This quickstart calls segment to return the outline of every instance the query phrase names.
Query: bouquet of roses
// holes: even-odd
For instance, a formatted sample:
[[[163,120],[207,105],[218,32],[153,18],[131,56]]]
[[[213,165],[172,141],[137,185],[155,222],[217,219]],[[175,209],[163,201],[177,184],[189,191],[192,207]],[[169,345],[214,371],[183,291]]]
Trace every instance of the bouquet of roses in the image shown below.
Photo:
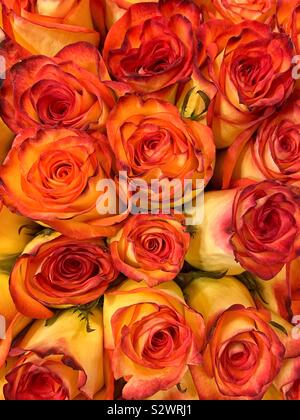
[[[300,230],[300,0],[166,0],[137,2],[133,0],[0,0],[0,127],[0,399],[13,400],[148,400],[300,400]]]

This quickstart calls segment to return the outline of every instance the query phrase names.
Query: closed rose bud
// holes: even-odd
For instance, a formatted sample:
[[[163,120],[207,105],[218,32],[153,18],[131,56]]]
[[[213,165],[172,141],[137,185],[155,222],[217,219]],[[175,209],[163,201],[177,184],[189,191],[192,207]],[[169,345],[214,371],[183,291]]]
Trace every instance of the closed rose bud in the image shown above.
[[[229,275],[236,275],[245,271],[238,262],[235,261],[233,250],[230,241],[232,233],[232,207],[234,198],[236,194],[236,190],[230,190],[226,191],[212,191],[204,193],[204,218],[200,225],[191,227],[191,236],[189,248],[185,258],[190,265],[203,271],[212,272],[220,271],[225,272]]]

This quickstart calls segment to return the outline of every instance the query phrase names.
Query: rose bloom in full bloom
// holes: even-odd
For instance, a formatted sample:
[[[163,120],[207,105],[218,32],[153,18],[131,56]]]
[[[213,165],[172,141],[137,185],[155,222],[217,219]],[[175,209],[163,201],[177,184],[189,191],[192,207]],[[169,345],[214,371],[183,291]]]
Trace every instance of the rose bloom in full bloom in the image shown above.
[[[188,371],[189,367],[201,363],[201,354],[205,341],[205,334],[203,318],[185,304],[181,290],[175,283],[171,282],[151,288],[147,287],[145,283],[138,284],[128,279],[121,285],[105,295],[104,308],[104,318],[105,346],[109,353],[115,379],[124,378],[126,383],[122,391],[122,397],[126,399],[142,399],[150,397],[159,391],[170,390],[181,382]]]
[[[137,92],[147,94],[165,89],[169,93],[178,82],[186,81],[192,74],[194,58],[196,51],[196,34],[202,21],[201,11],[194,2],[188,1],[169,0],[165,1],[133,4],[124,15],[112,26],[107,35],[104,46],[103,55],[109,71],[113,79],[127,83]]]
[[[115,104],[115,98],[111,90],[101,80],[108,79],[106,68],[97,49],[88,43],[81,42],[66,47],[51,58],[44,56],[32,56],[13,66],[7,73],[6,78],[1,89],[0,114],[4,121],[13,132],[18,133],[21,129],[35,127],[61,127],[88,130],[104,130],[107,117],[110,110]]]
[[[1,187],[1,193],[5,203],[9,208],[35,220],[40,221],[73,238],[83,239],[115,234],[118,229],[115,225],[125,218],[127,214],[115,214],[115,209],[107,209],[107,214],[100,215],[96,207],[97,201],[102,195],[97,190],[98,181],[112,178],[112,154],[108,146],[107,139],[99,133],[94,137],[90,136],[84,132],[67,129],[49,129],[45,130],[30,128],[22,131],[16,138],[9,153],[0,169]]]
[[[294,86],[294,81],[292,75],[292,60],[294,53],[294,48],[290,38],[286,34],[272,32],[270,26],[258,22],[246,21],[239,24],[231,24],[224,20],[212,20],[201,26],[200,37],[203,46],[199,56],[200,70],[217,86],[218,91],[210,106],[208,117],[208,121],[213,130],[217,147],[222,148],[230,146],[240,135],[244,136],[256,128],[258,124],[277,110],[291,94]]]
[[[115,154],[117,170],[127,172],[128,178],[133,180],[137,178],[144,180],[152,191],[151,180],[170,181],[175,179],[184,184],[185,179],[193,181],[202,180],[206,186],[212,175],[215,158],[215,146],[211,129],[202,123],[188,119],[181,118],[177,108],[168,102],[155,99],[144,100],[136,95],[128,95],[121,98],[110,114],[107,123],[107,134],[110,145]],[[179,199],[174,192],[173,198]],[[193,190],[198,189],[193,183]],[[158,201],[163,199],[157,197]]]
[[[76,241],[65,237],[55,232],[48,235],[42,233],[27,245],[23,253],[18,259],[12,270],[10,280],[10,291],[13,299],[19,311],[30,318],[50,318],[53,314],[51,308],[63,308],[76,305],[83,305],[93,301],[101,296],[108,287],[117,277],[119,273],[115,268],[111,256],[102,239]]]
[[[272,22],[272,17],[274,20],[276,9],[276,0],[205,0],[196,0],[196,2],[202,9],[204,13],[204,18],[208,20],[214,18],[230,20],[233,23],[239,23],[246,20],[251,20],[266,23]]]
[[[103,2],[95,0],[59,0],[54,2],[49,0],[35,0],[31,1],[23,0],[2,0],[0,7],[0,26],[8,35],[11,39],[15,41],[32,54],[42,54],[53,56],[60,50],[67,45],[80,41],[86,41],[93,45],[98,46],[100,39],[100,32],[104,33],[105,29],[104,24],[104,17]]]
[[[208,271],[223,270],[235,275],[247,270],[265,280],[271,280],[288,263],[294,260],[299,252],[299,235],[300,199],[298,188],[287,186],[277,181],[267,180],[244,188],[221,191],[215,191],[207,192],[205,201],[209,203],[211,211],[206,213],[206,219],[202,225],[195,227],[195,231],[191,238],[189,250],[186,257],[187,261],[194,266]],[[224,203],[221,208],[219,204],[224,197]]]
[[[116,267],[123,273],[131,279],[139,281],[143,280],[150,286],[154,286],[162,282],[173,280],[180,271],[183,265],[185,253],[187,252],[190,237],[181,224],[180,221],[168,215],[136,215],[129,218],[123,227],[114,237],[110,239],[110,247],[112,258]]]
[[[300,147],[300,126],[299,122],[300,112],[300,102],[299,91],[297,91],[283,108],[273,116],[264,121],[248,142],[242,147],[233,145],[227,153],[218,161],[218,172],[221,173],[223,188],[227,188],[237,186],[248,181],[261,181],[265,179],[272,179],[300,187],[300,165],[299,161]]]
[[[251,400],[262,399],[279,372],[282,365],[286,349],[278,336],[269,323],[272,319],[270,312],[256,309],[255,304],[247,288],[233,277],[226,277],[217,280],[206,278],[200,278],[193,281],[185,290],[188,302],[194,309],[203,314],[208,332],[209,341],[204,353],[203,364],[191,367],[192,375],[198,391],[200,399],[231,400]]]

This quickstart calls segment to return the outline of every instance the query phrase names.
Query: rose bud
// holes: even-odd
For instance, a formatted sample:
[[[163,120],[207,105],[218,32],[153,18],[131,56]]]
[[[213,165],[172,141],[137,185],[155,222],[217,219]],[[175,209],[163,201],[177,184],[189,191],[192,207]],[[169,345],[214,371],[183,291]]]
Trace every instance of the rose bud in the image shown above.
[[[9,211],[9,209],[0,203],[0,270],[3,269],[3,265],[13,262],[13,259],[22,252],[25,246],[40,229],[40,226],[29,219]]]
[[[271,317],[270,312],[263,310],[257,310],[249,292],[238,280],[232,277],[226,277],[216,280],[206,278],[195,279],[184,291],[189,305],[203,315],[207,326],[208,344],[204,352],[203,365],[191,366],[191,372],[199,394],[199,399],[234,400],[256,400],[262,398],[279,372],[282,364],[285,348],[270,325]]]
[[[294,53],[293,45],[290,39],[286,34],[273,32],[269,26],[261,23],[249,21],[234,25],[222,20],[212,20],[201,26],[200,38],[203,45],[199,58],[200,70],[218,87],[218,91],[210,106],[208,117],[208,123],[213,129],[218,149],[230,146],[241,134],[245,135],[245,131],[249,130],[251,134],[260,123],[276,111],[290,95],[294,87],[294,81],[292,75],[292,60]]]
[[[270,23],[276,12],[276,0],[243,0],[242,2],[234,0],[196,0],[196,3],[202,6],[205,20],[208,20],[214,18],[225,19],[234,23],[240,23],[246,20],[251,20],[266,23]]]
[[[274,181],[264,181],[260,183],[251,185],[241,190],[236,194],[233,205],[233,209],[232,226],[233,234],[231,238],[231,242],[234,252],[236,258],[243,267],[264,280],[269,280],[279,273],[286,263],[290,262],[297,257],[300,248],[299,238],[300,198],[298,189],[289,187]]]
[[[61,49],[67,45],[82,41],[98,46],[100,38],[100,34],[95,30],[96,26],[98,31],[103,32],[104,16],[103,3],[92,0],[59,0],[55,2],[51,1],[35,0],[29,2],[20,0],[3,0],[0,8],[1,18],[1,28],[16,42],[21,46],[33,54],[44,54],[49,56],[53,56]]]
[[[36,237],[25,249],[21,257],[17,261],[11,273],[10,284],[10,290],[14,301],[19,311],[25,315],[38,319],[51,317],[53,313],[50,308],[59,308],[77,305],[83,305],[93,301],[100,297],[111,283],[117,278],[118,272],[115,268],[112,258],[103,241],[99,239],[89,240],[72,240],[54,232],[45,238],[42,234]]]
[[[109,29],[104,45],[103,56],[112,78],[118,81],[127,83],[137,92],[146,94],[160,91],[165,88],[171,88],[179,82],[185,81],[192,73],[196,44],[196,35],[202,20],[201,11],[192,1],[169,0],[165,1],[161,0],[157,3],[152,2],[133,4],[123,16]]]
[[[6,376],[6,383],[4,387],[4,395],[6,400],[62,400],[75,399],[81,395],[86,398],[91,399],[107,385],[104,373],[104,357],[102,311],[95,308],[89,316],[89,323],[90,329],[88,333],[85,321],[80,319],[78,315],[71,310],[63,312],[51,325],[46,326],[44,321],[36,321],[27,332],[16,344],[10,353],[14,358],[15,362]]]
[[[88,130],[104,130],[107,117],[110,110],[116,102],[111,89],[100,81],[108,77],[105,66],[97,49],[88,43],[81,42],[64,48],[53,58],[42,56],[32,56],[15,65],[8,71],[6,79],[1,88],[0,113],[3,119],[10,129],[17,133],[25,128],[37,127],[54,128],[61,127]]]
[[[198,187],[193,184],[198,180],[202,180],[206,186],[212,175],[215,156],[215,147],[211,129],[204,124],[181,117],[176,107],[166,102],[155,99],[144,100],[136,95],[129,95],[121,98],[109,116],[107,124],[107,134],[111,147],[115,154],[117,171],[127,171],[128,180],[133,180],[137,178],[146,182],[151,190],[154,191],[151,181],[156,179],[163,183],[163,181],[169,182],[173,180],[181,183],[180,187],[184,187],[184,180],[191,180],[194,193]],[[180,199],[171,188],[171,206]],[[163,197],[157,198],[159,202],[163,201]]]
[[[67,129],[51,129],[45,130],[32,128],[22,131],[16,138],[9,153],[0,169],[1,192],[4,202],[10,209],[15,210],[32,219],[40,221],[67,236],[78,239],[114,235],[119,228],[114,225],[125,218],[128,214],[119,214],[115,204],[116,200],[115,192],[111,198],[112,191],[108,192],[109,198],[105,192],[100,193],[97,189],[98,182],[112,178],[112,154],[107,144],[107,140],[102,134],[92,137],[83,132]],[[108,200],[108,206],[100,214],[97,208],[97,203],[102,197]]]
[[[150,286],[155,286],[162,282],[173,280],[180,271],[183,265],[185,253],[187,252],[190,237],[181,223],[171,216],[167,215],[141,215],[143,214],[130,217],[121,229],[114,237],[110,239],[110,249],[112,258],[117,269],[133,280],[139,281],[143,280]]]
[[[202,316],[190,309],[185,303],[181,290],[175,283],[171,282],[152,288],[147,287],[145,283],[137,284],[131,280],[127,280],[117,288],[106,294],[104,302],[104,319],[105,345],[111,354],[112,366],[115,379],[125,378],[126,383],[122,392],[122,397],[126,399],[142,399],[150,397],[159,391],[167,390],[179,384],[190,366],[201,362],[201,353],[204,343],[204,325]]]
[[[230,190],[226,191],[209,191],[204,194],[204,217],[202,223],[199,225],[191,227],[191,236],[189,248],[187,253],[185,259],[190,265],[203,271],[212,272],[227,272],[228,275],[235,275],[240,274],[245,271],[235,259],[230,239],[232,234],[232,207],[234,198],[236,194],[236,190]]]
[[[1,295],[0,304],[0,368],[5,364],[10,348],[11,344],[13,340],[32,320],[26,317],[25,317],[16,310],[15,304],[11,296],[9,289],[9,273],[1,268],[0,273],[0,297]],[[0,379],[0,386],[1,384],[1,377]]]
[[[241,150],[233,144],[224,158],[220,163],[223,179],[223,187],[235,186],[242,181],[252,180],[257,182],[266,179],[274,179],[296,185],[300,185],[300,166],[299,162],[300,148],[299,122],[300,108],[300,103],[299,92],[297,92],[291,98],[291,100],[282,110],[263,122],[247,144]]]

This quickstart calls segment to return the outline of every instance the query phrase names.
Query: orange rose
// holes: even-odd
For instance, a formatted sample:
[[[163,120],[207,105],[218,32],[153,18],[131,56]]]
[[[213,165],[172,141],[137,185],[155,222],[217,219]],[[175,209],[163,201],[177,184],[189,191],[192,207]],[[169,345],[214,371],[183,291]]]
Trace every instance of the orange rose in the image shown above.
[[[31,319],[24,316],[17,311],[9,290],[9,272],[1,268],[0,273],[0,314],[1,318],[0,323],[0,368],[5,364],[10,348],[11,344],[13,340],[17,335],[21,331],[31,322]]]
[[[55,232],[46,237],[41,234],[29,243],[13,268],[10,281],[10,290],[14,301],[19,311],[25,315],[38,319],[51,317],[53,313],[49,308],[55,308],[86,304],[95,300],[101,296],[112,281],[117,278],[118,272],[115,268],[112,258],[103,241],[98,239],[88,241],[84,240],[78,241],[66,238]]]
[[[262,398],[279,372],[282,364],[285,348],[269,324],[271,317],[270,313],[264,310],[257,310],[249,292],[238,280],[232,277],[226,277],[219,280],[204,278],[194,280],[184,291],[191,307],[203,314],[208,331],[209,342],[204,352],[203,364],[191,367],[192,376],[197,387],[200,399],[235,400],[253,400]]]
[[[15,356],[7,374],[4,389],[4,397],[8,400],[61,400],[74,399],[80,397],[91,399],[100,391],[107,389],[102,398],[112,398],[108,391],[111,389],[107,383],[104,371],[104,361],[102,311],[95,308],[90,316],[90,325],[93,331],[87,332],[85,324],[72,310],[62,313],[56,321],[50,326],[45,326],[44,321],[36,321],[22,339],[18,340],[10,355]]]
[[[231,145],[238,136],[246,130],[254,130],[258,124],[273,113],[291,95],[294,85],[294,81],[292,77],[292,59],[294,52],[292,42],[287,35],[272,32],[269,26],[261,23],[247,21],[237,25],[230,24],[225,21],[212,20],[201,26],[200,36],[203,46],[199,59],[201,64],[207,55],[205,65],[201,67],[202,71],[208,71],[208,76],[218,88],[218,92],[211,104],[208,117],[208,121],[213,130],[218,148],[223,148]]]
[[[106,0],[106,24],[109,29],[117,20],[121,18],[128,9],[134,4],[143,2],[144,3],[153,1],[151,0],[142,0],[144,1],[136,0]]]
[[[300,0],[277,0],[277,19],[279,27],[287,33],[292,39],[295,46],[298,54],[300,53],[300,32],[298,23],[300,15]]]
[[[98,2],[93,0],[60,0],[56,2],[48,0],[35,0],[31,1],[23,0],[3,0],[0,9],[0,26],[8,35],[8,36],[33,54],[42,54],[53,56],[64,47],[75,42],[85,41],[97,46],[101,37],[94,27],[97,27],[100,32],[104,31],[103,23],[104,19],[103,7],[102,2]],[[93,16],[96,21],[93,22]]]
[[[115,215],[116,209],[112,208],[114,201],[110,200],[109,208],[105,209],[106,214],[99,214],[96,207],[98,199],[104,194],[97,192],[97,183],[104,179],[109,179],[112,175],[112,155],[107,144],[106,138],[100,134],[96,137],[92,137],[81,131],[62,129],[28,129],[22,131],[16,138],[8,155],[0,170],[1,191],[5,204],[9,207],[32,219],[41,221],[68,236],[79,239],[112,235],[118,230],[114,225],[124,219],[127,215]]]
[[[115,379],[124,378],[127,382],[123,389],[122,396],[126,399],[141,399],[149,397],[161,390],[167,390],[180,382],[190,366],[201,362],[201,352],[204,342],[204,330],[203,319],[185,304],[181,290],[175,283],[169,282],[150,289],[143,283],[137,285],[134,281],[127,280],[122,285],[105,295],[104,312],[105,345],[110,353]]]
[[[157,92],[164,88],[171,87],[178,82],[184,81],[191,75],[196,45],[194,39],[202,19],[200,10],[195,4],[188,0],[166,0],[157,2],[133,4],[121,19],[116,22],[109,31],[104,44],[103,57],[113,78],[119,81],[128,83],[135,91],[143,93]]]
[[[35,223],[31,220],[22,216],[10,212],[8,208],[0,204],[0,270],[4,268],[9,268],[6,264],[12,263],[17,256],[22,252],[26,244],[31,241],[34,235],[40,230],[40,226]]]
[[[265,280],[269,280],[279,273],[286,263],[290,262],[297,257],[300,249],[299,236],[300,222],[300,203],[299,190],[288,187],[278,182],[272,181],[263,181],[240,190],[236,195],[233,203],[232,224],[232,233],[231,242],[236,258],[244,268]]]
[[[110,241],[110,248],[112,257],[116,267],[129,278],[138,281],[144,280],[150,286],[154,286],[162,282],[173,280],[180,271],[184,262],[184,257],[188,247],[189,241],[189,235],[179,221],[176,221],[173,217],[165,215],[136,215],[129,218],[121,230]]]
[[[16,63],[29,56],[31,54],[25,50],[20,46],[5,36],[0,29],[0,54],[1,62],[0,60],[1,67],[0,71],[1,75],[1,79],[5,79],[7,75],[8,70]],[[2,163],[6,156],[9,150],[14,137],[13,133],[7,126],[0,117],[0,130],[1,134],[0,153],[0,163]]]
[[[6,124],[16,133],[25,128],[38,127],[62,127],[89,130],[104,130],[107,117],[110,110],[116,103],[112,92],[101,80],[107,76],[105,66],[97,49],[90,44],[81,42],[64,48],[53,59],[45,56],[32,56],[15,65],[8,73],[5,81],[1,89],[0,113]]]
[[[300,357],[296,358],[287,359],[283,365],[282,369],[277,377],[274,382],[278,390],[280,390],[284,400],[300,400]]]
[[[244,147],[235,147],[234,143],[228,150],[223,159],[218,162],[219,170],[223,179],[223,187],[235,186],[246,181],[261,181],[265,179],[272,179],[277,180],[298,186],[300,185],[300,166],[299,162],[300,150],[299,120],[300,112],[300,105],[299,92],[291,97],[291,100],[282,110],[263,122],[255,133]]]
[[[176,107],[168,103],[154,99],[144,100],[135,95],[130,95],[121,98],[109,116],[107,124],[107,133],[110,144],[115,153],[117,170],[121,171],[126,170],[129,179],[139,178],[145,181],[152,190],[151,183],[153,179],[169,181],[173,179],[179,180],[183,185],[185,179],[194,180],[203,179],[206,186],[212,175],[215,156],[215,147],[211,129],[198,122],[187,119],[182,119]]]
[[[276,11],[276,0],[245,0],[241,1],[231,0],[195,0],[203,9],[205,19],[216,18],[229,20],[233,23],[240,23],[246,20],[251,20],[259,22],[270,22]]]

